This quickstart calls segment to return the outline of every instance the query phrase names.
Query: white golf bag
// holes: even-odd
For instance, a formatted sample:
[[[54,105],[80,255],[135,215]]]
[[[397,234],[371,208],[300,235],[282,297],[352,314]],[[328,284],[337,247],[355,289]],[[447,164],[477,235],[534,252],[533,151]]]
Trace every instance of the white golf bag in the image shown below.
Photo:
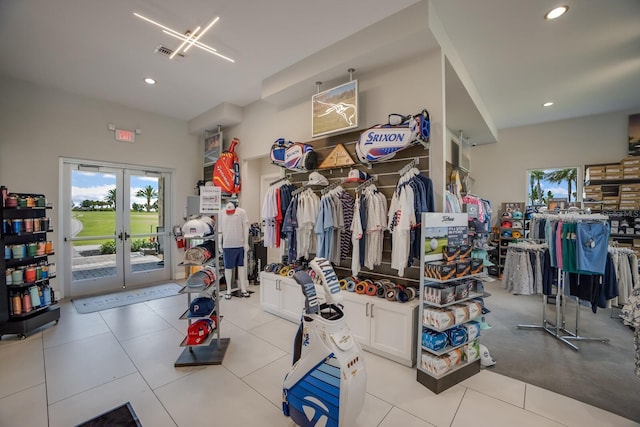
[[[359,161],[364,164],[389,160],[398,152],[419,143],[427,146],[429,141],[430,131],[430,117],[428,112],[425,108],[421,113],[414,115],[389,114],[388,119],[388,123],[376,125],[368,129],[361,133],[359,140],[356,144],[356,154]]]
[[[321,284],[325,302],[320,304],[313,279],[304,271],[296,272],[293,277],[301,285],[305,298],[305,311],[294,343],[293,366],[285,377],[283,387],[283,412],[301,427],[344,427],[353,426],[363,406],[366,390],[366,373],[362,350],[351,334],[345,320],[344,314],[338,303],[341,299],[339,282],[330,262],[322,258],[316,258],[310,262],[317,283]]]

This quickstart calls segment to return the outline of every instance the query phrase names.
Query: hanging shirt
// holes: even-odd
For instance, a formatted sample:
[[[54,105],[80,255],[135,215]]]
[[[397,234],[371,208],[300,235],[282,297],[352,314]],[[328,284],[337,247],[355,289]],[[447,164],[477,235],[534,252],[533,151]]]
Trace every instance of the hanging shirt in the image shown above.
[[[356,197],[354,204],[354,213],[353,220],[351,226],[352,252],[352,260],[351,267],[352,275],[357,276],[360,271],[361,266],[360,259],[360,241],[363,236],[363,231],[360,219],[360,197]]]

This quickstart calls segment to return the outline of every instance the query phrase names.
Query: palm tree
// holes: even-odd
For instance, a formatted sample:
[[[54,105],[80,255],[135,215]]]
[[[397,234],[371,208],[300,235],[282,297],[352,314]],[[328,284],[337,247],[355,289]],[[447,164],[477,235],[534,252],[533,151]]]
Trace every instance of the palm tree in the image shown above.
[[[136,197],[141,197],[146,199],[145,208],[147,212],[150,212],[152,206],[151,199],[158,198],[158,193],[150,184],[143,189],[138,190],[136,194]]]
[[[107,204],[107,205],[111,207],[112,206],[115,210],[116,198],[116,189],[114,188],[109,190],[104,198],[104,200]]]
[[[573,189],[572,183],[576,182],[577,185],[577,168],[567,168],[553,171],[546,175],[546,178],[551,182],[560,184],[566,181],[567,185],[568,193],[568,202],[571,202],[571,198],[573,193],[572,189]]]
[[[542,195],[540,181],[540,180],[545,178],[545,172],[541,170],[533,170],[529,172],[530,177],[531,195],[532,203],[535,203],[535,200],[542,199]],[[537,196],[534,200],[534,182],[537,182],[536,188],[537,192],[535,192]]]

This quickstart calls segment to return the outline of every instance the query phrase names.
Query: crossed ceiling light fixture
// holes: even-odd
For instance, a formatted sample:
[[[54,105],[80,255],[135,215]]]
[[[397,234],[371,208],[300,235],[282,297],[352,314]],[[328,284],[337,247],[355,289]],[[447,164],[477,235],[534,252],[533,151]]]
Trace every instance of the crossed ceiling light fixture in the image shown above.
[[[230,62],[236,62],[231,58],[220,54],[216,49],[201,42],[199,40],[219,19],[219,17],[215,17],[202,31],[200,26],[196,27],[193,31],[188,31],[184,34],[181,33],[148,18],[138,13],[134,12],[133,15],[141,19],[159,27],[164,33],[180,40],[182,40],[182,44],[169,56],[170,60],[182,50],[183,54],[188,51],[193,45],[201,49],[224,59]]]

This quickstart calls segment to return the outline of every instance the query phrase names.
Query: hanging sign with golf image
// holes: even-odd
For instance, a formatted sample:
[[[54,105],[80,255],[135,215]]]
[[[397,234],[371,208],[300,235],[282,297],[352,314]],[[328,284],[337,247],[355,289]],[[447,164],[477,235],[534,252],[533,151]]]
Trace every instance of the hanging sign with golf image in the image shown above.
[[[468,213],[423,213],[423,218],[422,225],[424,229],[424,247],[425,261],[433,261],[442,260],[443,256],[443,248],[447,246],[453,246],[468,245]]]

